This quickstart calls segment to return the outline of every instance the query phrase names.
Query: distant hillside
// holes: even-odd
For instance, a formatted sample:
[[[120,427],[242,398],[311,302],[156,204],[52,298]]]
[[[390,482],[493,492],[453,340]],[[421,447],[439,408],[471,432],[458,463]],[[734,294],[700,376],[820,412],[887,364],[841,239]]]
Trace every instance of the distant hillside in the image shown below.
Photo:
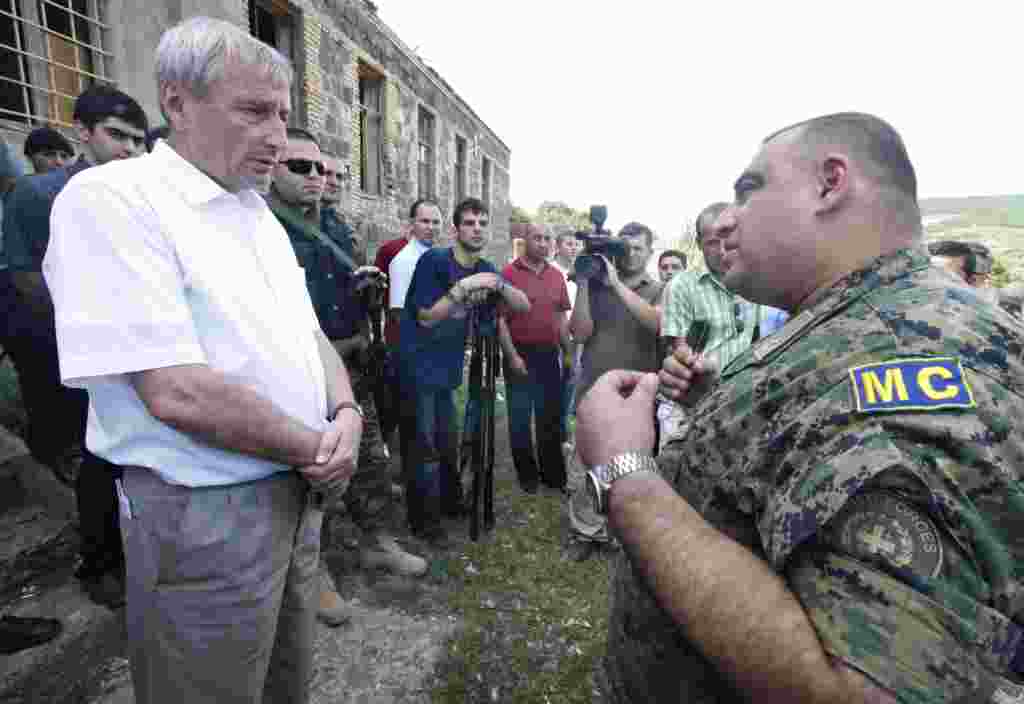
[[[927,198],[919,200],[919,205],[923,216],[978,210],[985,210],[1024,207],[1024,195],[979,196],[942,198]]]
[[[924,199],[919,203],[926,222],[937,217],[942,217],[941,221],[935,221],[925,226],[926,240],[950,239],[982,243],[989,247],[996,259],[996,277],[998,286],[1010,282],[1024,282],[1024,195],[1007,195],[958,198],[942,198]]]

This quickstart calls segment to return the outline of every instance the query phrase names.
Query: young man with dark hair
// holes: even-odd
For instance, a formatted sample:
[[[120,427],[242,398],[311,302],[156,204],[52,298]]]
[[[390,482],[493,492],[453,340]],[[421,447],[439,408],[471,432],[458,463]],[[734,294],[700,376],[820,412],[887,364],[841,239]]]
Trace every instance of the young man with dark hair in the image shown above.
[[[144,112],[133,98],[112,88],[98,84],[84,91],[75,102],[73,116],[82,151],[76,162],[42,175],[19,179],[4,209],[5,252],[18,299],[13,313],[22,332],[19,343],[9,349],[19,377],[19,383],[29,418],[28,445],[36,459],[51,466],[62,480],[75,486],[80,522],[82,563],[76,573],[92,600],[113,608],[124,604],[123,555],[114,486],[118,469],[84,449],[89,398],[87,392],[61,385],[53,307],[49,289],[43,280],[42,265],[50,238],[50,216],[55,199],[72,177],[88,168],[136,156],[140,152],[148,123]],[[88,269],[85,259],[78,264]]]
[[[416,535],[441,544],[445,539],[440,514],[461,515],[462,501],[456,462],[454,389],[462,383],[465,346],[471,317],[487,325],[494,326],[496,299],[513,312],[527,312],[530,308],[529,298],[498,275],[493,265],[481,256],[488,239],[488,209],[479,199],[469,198],[459,203],[453,215],[454,228],[453,247],[432,249],[419,257],[405,301],[401,323],[399,364],[402,394],[402,454],[407,477],[407,500],[409,525]]]
[[[537,492],[538,481],[550,488],[561,491],[566,485],[565,459],[562,450],[561,416],[562,412],[561,363],[562,349],[569,347],[565,314],[570,308],[564,275],[547,261],[553,248],[553,238],[545,226],[530,224],[525,235],[525,253],[503,269],[501,276],[526,294],[530,301],[530,310],[525,313],[508,312],[498,318],[499,338],[503,349],[510,444],[520,486],[528,493]],[[536,449],[533,440],[534,421],[536,429]]]
[[[687,265],[687,258],[685,254],[677,250],[664,250],[659,256],[658,263],[659,276],[663,284],[667,284],[675,275],[685,270]]]
[[[44,174],[55,169],[63,167],[74,158],[74,148],[64,135],[50,127],[40,127],[33,130],[26,139],[24,146],[24,154],[31,163],[35,174]]]

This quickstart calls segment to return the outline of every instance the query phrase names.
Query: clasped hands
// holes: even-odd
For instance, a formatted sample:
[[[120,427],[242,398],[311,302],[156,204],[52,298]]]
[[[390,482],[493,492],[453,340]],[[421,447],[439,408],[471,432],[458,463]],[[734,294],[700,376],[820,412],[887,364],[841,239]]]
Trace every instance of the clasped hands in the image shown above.
[[[362,417],[353,409],[342,409],[321,433],[314,463],[298,469],[314,489],[332,493],[343,494],[357,468],[363,421]]]
[[[491,272],[481,272],[462,279],[453,286],[453,291],[457,292],[454,300],[460,304],[471,306],[483,304],[495,292],[500,290],[503,281],[500,276]]]

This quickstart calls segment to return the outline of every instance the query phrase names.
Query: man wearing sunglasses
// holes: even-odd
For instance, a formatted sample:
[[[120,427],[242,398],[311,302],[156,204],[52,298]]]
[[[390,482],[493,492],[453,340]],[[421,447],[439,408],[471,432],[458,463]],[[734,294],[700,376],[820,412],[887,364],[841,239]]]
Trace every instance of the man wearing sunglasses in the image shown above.
[[[357,471],[346,491],[329,499],[327,508],[330,517],[341,500],[361,532],[359,557],[363,567],[384,569],[408,576],[421,576],[428,567],[423,559],[402,549],[391,534],[391,522],[396,508],[388,468],[388,457],[382,441],[372,391],[373,378],[366,373],[366,357],[369,343],[366,305],[357,290],[351,251],[341,249],[333,234],[316,229],[322,223],[321,210],[327,167],[315,136],[301,128],[288,128],[288,144],[274,171],[268,201],[287,233],[305,274],[308,290],[323,331],[345,363],[356,400],[360,404],[364,417]],[[337,626],[349,620],[348,611],[321,562],[322,584],[318,615],[327,625]]]

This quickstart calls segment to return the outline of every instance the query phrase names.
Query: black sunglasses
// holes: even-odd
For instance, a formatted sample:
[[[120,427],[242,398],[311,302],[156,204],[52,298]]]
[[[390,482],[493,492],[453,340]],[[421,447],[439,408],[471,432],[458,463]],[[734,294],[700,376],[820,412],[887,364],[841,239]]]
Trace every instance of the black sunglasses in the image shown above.
[[[325,175],[326,167],[323,162],[317,162],[307,159],[290,159],[281,161],[278,163],[285,165],[291,173],[299,175],[309,175],[314,165],[318,175]]]
[[[738,303],[734,303],[734,315],[737,334],[739,334],[743,332],[745,326],[743,316],[743,307]]]

